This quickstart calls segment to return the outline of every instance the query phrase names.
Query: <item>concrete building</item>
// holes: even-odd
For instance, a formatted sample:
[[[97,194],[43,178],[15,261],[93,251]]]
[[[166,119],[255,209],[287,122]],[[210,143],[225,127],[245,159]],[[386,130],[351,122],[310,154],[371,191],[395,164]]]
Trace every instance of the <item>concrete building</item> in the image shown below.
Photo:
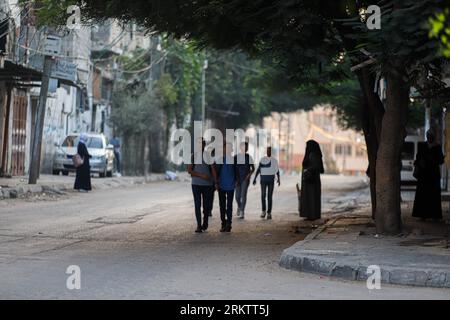
[[[338,125],[336,113],[332,110],[331,106],[316,106],[312,111],[301,111],[289,113],[272,113],[270,117],[265,117],[263,123],[263,128],[272,133],[272,141],[275,149],[274,151],[279,154],[279,162],[280,166],[284,171],[291,172],[300,172],[306,146],[306,142],[311,139],[316,140],[320,145],[323,153],[325,169],[327,173],[340,173],[354,175],[365,174],[368,163],[365,143],[363,135],[353,130],[344,130]]]
[[[108,125],[108,118],[111,112],[111,99],[114,81],[117,56],[138,47],[149,48],[149,40],[135,25],[122,29],[115,21],[97,28],[85,27],[60,33],[61,49],[55,56],[47,99],[41,155],[41,172],[52,172],[53,159],[57,146],[69,132],[102,132],[109,137],[113,134]],[[0,174],[6,176],[27,174],[30,163],[31,151],[31,142],[33,137],[43,68],[45,38],[47,30],[37,28],[32,5],[28,5],[21,11],[17,0],[0,0],[0,157]]]

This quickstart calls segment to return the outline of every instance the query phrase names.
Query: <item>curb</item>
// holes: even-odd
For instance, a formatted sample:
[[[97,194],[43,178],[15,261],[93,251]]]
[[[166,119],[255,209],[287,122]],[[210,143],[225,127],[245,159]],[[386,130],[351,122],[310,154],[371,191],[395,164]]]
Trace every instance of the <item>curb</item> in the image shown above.
[[[343,264],[335,261],[331,258],[321,258],[307,251],[301,252],[304,245],[314,239],[328,227],[342,217],[337,217],[320,227],[310,234],[303,240],[284,250],[280,258],[279,265],[286,269],[332,277],[354,281],[366,281],[372,272],[367,273],[369,265],[359,264]],[[381,277],[381,283],[396,285],[403,285],[423,287],[444,288],[450,288],[450,271],[445,270],[441,271],[438,270],[434,271],[409,268],[395,267],[380,265]]]
[[[348,280],[357,281],[366,281],[371,273],[367,274],[368,266],[362,265],[351,265],[339,264],[335,262],[316,258],[308,257],[307,255],[291,254],[288,249],[284,250],[280,260],[280,266],[289,270],[316,274]],[[397,268],[392,268],[380,266],[381,274],[381,282],[389,284],[439,288],[450,288],[450,272],[436,272]]]
[[[23,197],[46,193],[62,195],[68,191],[73,190],[73,183],[64,183],[62,184],[32,185],[23,185],[12,187],[0,188],[0,200],[15,199]],[[92,189],[94,190],[109,189],[128,186],[148,184],[154,182],[165,181],[165,175],[153,175],[148,177],[141,177],[128,181],[119,181],[115,180],[105,184],[92,184]]]

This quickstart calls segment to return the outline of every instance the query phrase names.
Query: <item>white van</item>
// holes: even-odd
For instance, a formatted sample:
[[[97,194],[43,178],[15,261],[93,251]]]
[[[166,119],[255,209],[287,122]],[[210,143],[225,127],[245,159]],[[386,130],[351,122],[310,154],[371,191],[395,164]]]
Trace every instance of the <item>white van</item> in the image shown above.
[[[414,135],[408,135],[405,139],[405,141],[402,148],[401,157],[402,166],[401,171],[401,185],[415,185],[417,181],[413,176],[414,166],[414,162],[418,149],[418,143],[424,141],[423,137]]]

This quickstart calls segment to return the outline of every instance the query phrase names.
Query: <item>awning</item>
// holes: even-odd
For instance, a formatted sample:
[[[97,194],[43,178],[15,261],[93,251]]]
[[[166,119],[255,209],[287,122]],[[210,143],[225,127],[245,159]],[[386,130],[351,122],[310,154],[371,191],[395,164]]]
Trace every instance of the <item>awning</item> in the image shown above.
[[[13,83],[34,82],[40,82],[42,79],[42,72],[33,68],[17,64],[9,60],[4,60],[4,68],[0,68],[0,81],[13,82]],[[52,72],[51,77],[57,79],[61,83],[70,86],[78,87],[77,83],[68,79],[60,77],[58,73]]]

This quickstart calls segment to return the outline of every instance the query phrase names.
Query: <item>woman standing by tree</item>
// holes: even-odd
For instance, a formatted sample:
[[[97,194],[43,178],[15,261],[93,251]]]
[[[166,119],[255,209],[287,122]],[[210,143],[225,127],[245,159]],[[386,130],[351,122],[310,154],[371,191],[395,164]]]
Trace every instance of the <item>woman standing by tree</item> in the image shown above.
[[[89,157],[90,157],[86,146],[87,138],[86,134],[81,134],[79,140],[77,149],[77,153],[82,160],[82,164],[76,168],[76,177],[75,182],[74,189],[82,192],[86,192],[91,190],[91,177]]]
[[[319,144],[313,140],[309,140],[306,145],[306,149],[304,159],[302,165],[302,178],[301,187],[300,210],[300,216],[304,217],[308,220],[316,220],[321,218],[321,185],[320,174],[324,173],[324,169],[322,159],[322,153]]]
[[[442,219],[441,193],[440,178],[440,166],[444,161],[444,157],[441,145],[437,143],[434,132],[428,129],[427,134],[427,142],[419,143],[415,164],[415,171],[414,176],[418,179],[412,215],[414,217],[419,217],[423,219]]]

